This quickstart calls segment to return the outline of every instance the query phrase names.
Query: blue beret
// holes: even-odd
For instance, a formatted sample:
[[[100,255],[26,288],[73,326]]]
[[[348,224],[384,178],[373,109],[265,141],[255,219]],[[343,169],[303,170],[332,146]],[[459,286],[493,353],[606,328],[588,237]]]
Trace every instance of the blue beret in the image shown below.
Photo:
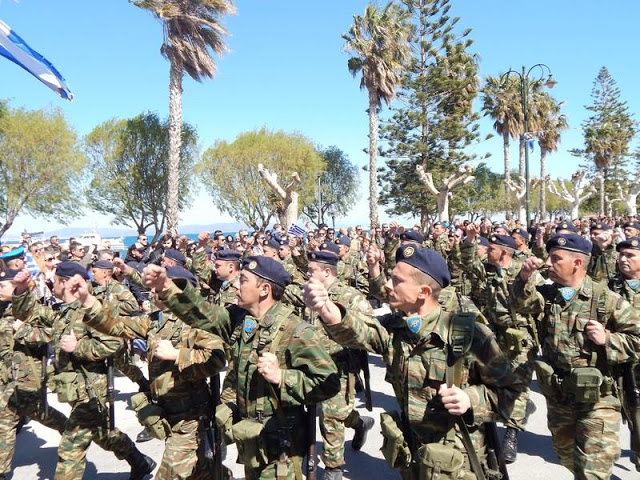
[[[556,234],[559,230],[567,230],[571,232],[577,233],[577,229],[573,223],[564,221],[557,225],[555,230]]]
[[[242,255],[238,252],[230,249],[221,249],[216,254],[216,260],[227,261],[239,262]]]
[[[113,270],[114,266],[113,263],[110,262],[106,260],[99,260],[93,263],[93,268],[95,268]]]
[[[509,230],[507,226],[508,225],[497,223],[496,222],[493,226],[493,229],[494,231],[498,229],[503,229],[508,232]]]
[[[592,245],[590,241],[583,237],[575,233],[567,233],[565,234],[558,234],[551,238],[546,244],[546,248],[549,253],[553,248],[557,248],[580,253],[587,255],[590,255],[592,250]]]
[[[70,278],[77,274],[87,280],[90,278],[87,271],[80,263],[76,262],[69,261],[65,261],[58,264],[55,271],[55,275],[66,278]]]
[[[175,261],[181,265],[184,266],[186,263],[186,259],[185,257],[179,250],[175,249],[167,249],[164,253],[165,257],[169,258]]]
[[[626,222],[623,227],[624,228],[633,228],[639,230],[640,230],[640,223],[636,221],[629,221],[631,222]]]
[[[506,247],[514,249],[516,248],[515,240],[511,236],[495,234],[491,234],[488,238],[488,241],[493,244],[503,247]]]
[[[314,262],[327,264],[335,266],[338,264],[339,259],[338,255],[328,250],[323,251],[313,251],[307,253],[307,257],[309,262]]]
[[[14,269],[2,269],[4,270],[0,270],[0,281],[9,281],[14,279],[16,275],[20,272],[20,270]]]
[[[345,235],[341,236],[334,242],[338,245],[344,245],[348,247],[352,246],[351,245],[351,241],[350,237],[349,237]]]
[[[597,222],[597,223],[591,225],[590,230],[590,231],[597,230],[601,230],[606,231],[611,229],[610,225],[609,225],[606,223],[601,222]]]
[[[522,237],[525,241],[529,241],[530,239],[530,235],[527,231],[526,229],[520,228],[515,228],[511,233],[512,236],[517,234],[518,235]]]
[[[478,245],[482,246],[487,247],[489,246],[489,242],[486,238],[482,236],[475,237],[478,239]]]
[[[339,248],[337,244],[333,242],[326,242],[322,244],[321,244],[319,248],[320,251],[324,251],[327,250],[336,254],[337,256],[339,253]]]
[[[0,259],[3,260],[7,261],[23,257],[26,253],[24,245],[19,247],[14,249],[1,255],[0,254]]]
[[[272,237],[263,241],[263,246],[266,247],[272,248],[276,250],[279,250],[280,246],[280,241],[274,236],[272,236]]]
[[[192,286],[196,286],[197,282],[195,277],[193,273],[181,266],[167,266],[166,269],[167,276],[173,280],[185,280],[189,282]]]
[[[291,277],[282,264],[273,258],[262,256],[250,256],[245,259],[242,266],[243,270],[246,270],[258,276],[276,284],[282,287],[286,287],[291,282]]]
[[[281,238],[278,240],[279,246],[280,247],[284,247],[282,246],[289,247],[289,241],[285,238]]]
[[[630,237],[624,241],[621,242],[616,245],[616,250],[619,251],[623,249],[631,249],[640,250],[640,237]]]
[[[400,236],[400,240],[413,242],[421,244],[424,242],[424,237],[420,232],[413,230],[403,232]]]
[[[408,244],[398,248],[396,252],[396,263],[402,262],[407,263],[433,278],[441,287],[446,287],[449,285],[451,278],[446,261],[439,253],[434,250],[417,246],[418,245]]]

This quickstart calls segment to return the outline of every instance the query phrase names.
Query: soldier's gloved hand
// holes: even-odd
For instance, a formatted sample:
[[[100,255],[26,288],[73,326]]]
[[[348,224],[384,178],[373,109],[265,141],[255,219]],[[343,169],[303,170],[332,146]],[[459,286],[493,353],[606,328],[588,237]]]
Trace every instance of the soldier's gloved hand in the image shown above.
[[[270,383],[276,384],[280,385],[282,378],[282,371],[279,366],[279,362],[275,354],[269,352],[265,352],[259,357],[257,365],[258,372]]]
[[[606,342],[606,331],[604,325],[596,320],[592,319],[587,322],[585,329],[585,333],[590,340],[597,345],[600,346],[604,345]]]
[[[29,271],[25,268],[17,274],[11,282],[15,286],[14,294],[18,295],[28,290],[28,285],[31,279],[31,275]]]
[[[526,283],[533,273],[537,270],[544,264],[543,260],[532,256],[525,261],[522,266],[519,275],[522,281]]]
[[[72,353],[75,349],[77,345],[78,341],[73,331],[73,329],[69,335],[62,335],[60,338],[60,348],[64,351],[68,353]]]
[[[303,288],[303,299],[307,307],[316,312],[320,312],[329,300],[327,289],[320,281],[314,278],[310,278]]]
[[[87,283],[84,278],[77,274],[74,275],[74,276],[67,280],[66,289],[73,297],[81,303],[83,307],[88,308],[92,307],[96,300],[89,292],[89,287]]]
[[[442,384],[439,390],[439,394],[442,399],[442,403],[450,414],[458,416],[462,415],[468,411],[471,407],[471,403],[468,395],[457,386],[447,387],[447,384]]]
[[[142,283],[147,287],[154,290],[158,293],[170,288],[172,282],[167,276],[165,268],[154,264],[149,264],[143,269],[142,276]]]
[[[174,361],[178,358],[179,350],[175,348],[170,340],[163,339],[157,342],[153,352],[154,357],[156,357],[162,360]]]

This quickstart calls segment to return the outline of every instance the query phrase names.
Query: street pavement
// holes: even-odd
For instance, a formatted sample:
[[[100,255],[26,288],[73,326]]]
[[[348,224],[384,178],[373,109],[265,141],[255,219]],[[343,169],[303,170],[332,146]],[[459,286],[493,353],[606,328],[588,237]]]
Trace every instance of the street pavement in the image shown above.
[[[400,477],[387,466],[379,450],[382,444],[378,421],[380,412],[396,409],[396,402],[391,386],[384,381],[384,364],[379,356],[370,355],[374,411],[368,414],[360,398],[359,405],[361,413],[374,416],[376,425],[370,433],[366,444],[359,453],[350,448],[353,430],[347,430],[345,480],[380,480]],[[529,431],[519,435],[519,452],[517,461],[509,466],[510,480],[572,480],[572,475],[560,465],[552,448],[550,434],[546,426],[546,405],[543,397],[534,390],[532,397],[537,407],[529,422]],[[53,478],[57,456],[56,451],[60,438],[59,434],[42,426],[35,421],[30,421],[18,435],[13,464],[13,480],[47,480]],[[119,460],[110,452],[106,452],[93,443],[88,452],[84,480],[126,480],[130,476],[128,463]],[[137,391],[137,385],[120,376],[116,381],[116,425],[134,439],[141,429],[133,412],[127,408],[129,396]],[[639,480],[640,476],[630,461],[629,432],[626,425],[621,425],[622,456],[616,463],[612,480]],[[141,451],[155,459],[159,465],[163,450],[163,441],[154,440],[138,445]],[[233,470],[234,477],[239,479],[244,477],[242,466],[235,463],[236,451],[234,446],[230,446],[224,463]],[[68,405],[58,405],[54,395],[49,394],[51,405],[66,413],[70,410]],[[319,429],[317,435],[319,454],[322,447]],[[322,465],[320,461],[318,479],[322,479]]]

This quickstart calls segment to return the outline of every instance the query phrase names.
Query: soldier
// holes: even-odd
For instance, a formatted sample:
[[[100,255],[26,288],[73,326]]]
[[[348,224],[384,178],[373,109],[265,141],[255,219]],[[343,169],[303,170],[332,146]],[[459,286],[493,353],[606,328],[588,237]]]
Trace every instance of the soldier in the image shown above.
[[[607,282],[616,275],[616,268],[617,252],[613,243],[614,236],[610,226],[608,224],[599,222],[594,224],[590,227],[590,237],[593,244],[591,252],[591,256],[586,273],[596,282]]]
[[[623,229],[624,227],[624,233],[627,239],[629,239],[632,237],[636,237],[640,236],[640,222],[636,221],[625,222]]]
[[[226,308],[209,305],[189,284],[182,289],[167,279],[164,269],[150,264],[145,270],[145,283],[159,293],[159,300],[184,321],[197,328],[203,328],[229,340],[232,350],[232,367],[225,378],[221,405],[216,413],[217,421],[226,425],[234,421],[232,429],[233,438],[239,446],[239,462],[244,464],[246,479],[302,478],[302,461],[308,441],[304,405],[312,405],[332,397],[340,390],[340,382],[336,367],[315,329],[295,315],[292,308],[284,305],[279,301],[291,277],[279,262],[269,257],[252,256],[245,259],[241,273],[238,294],[238,304]]]
[[[57,410],[42,403],[43,393],[46,399],[46,385],[42,384],[42,369],[47,367],[41,361],[46,354],[47,344],[38,340],[49,335],[49,329],[41,325],[21,322],[13,317],[11,310],[11,301],[14,289],[12,281],[19,270],[0,270],[0,444],[0,480],[8,478],[11,468],[11,463],[15,448],[16,433],[23,418],[28,417],[62,433],[68,418]],[[35,336],[35,341],[31,340],[33,330],[41,330],[40,334]]]
[[[351,253],[351,239],[346,235],[337,238],[335,242],[327,242],[327,245],[332,244],[337,246],[339,261],[337,267],[338,276],[342,282],[358,290],[365,295],[368,295],[367,267],[361,262],[357,252]],[[328,247],[321,247],[322,250]]]
[[[449,284],[450,277],[444,258],[432,250],[409,244],[398,248],[395,267],[386,287],[389,293],[389,305],[398,311],[375,319],[369,317],[357,318],[357,312],[345,310],[334,303],[320,282],[311,279],[305,287],[305,303],[319,315],[331,337],[343,346],[366,349],[382,354],[387,366],[387,378],[392,384],[403,416],[385,414],[381,415],[382,431],[385,438],[383,453],[391,466],[400,469],[404,479],[433,478],[441,473],[449,478],[475,479],[468,462],[474,463],[473,471],[480,469],[486,453],[483,420],[495,412],[507,418],[520,387],[518,379],[513,376],[509,365],[488,328],[479,324],[465,324],[465,331],[473,330],[473,335],[457,335],[460,318],[443,311],[438,302],[439,291]],[[453,342],[465,352],[456,362],[449,345]]]
[[[81,480],[85,469],[86,450],[93,440],[105,450],[112,451],[120,459],[125,459],[131,466],[130,480],[140,480],[153,471],[156,465],[152,459],[140,453],[128,436],[116,428],[110,430],[108,425],[106,360],[122,347],[122,340],[104,335],[82,324],[83,311],[71,292],[69,279],[75,275],[88,279],[87,271],[78,263],[69,261],[58,264],[54,279],[53,294],[64,302],[62,307],[56,310],[37,304],[27,287],[31,275],[25,269],[14,277],[15,290],[12,302],[14,316],[26,323],[43,325],[51,329],[51,337],[45,335],[40,342],[52,339],[55,356],[54,364],[56,373],[52,379],[60,402],[71,404],[71,411],[60,441],[55,480]],[[31,340],[37,343],[37,335]]]
[[[339,370],[341,379],[341,389],[338,394],[322,403],[322,413],[320,419],[320,428],[324,442],[322,457],[325,467],[324,480],[338,480],[342,478],[342,468],[345,463],[344,456],[344,427],[356,429],[351,445],[354,450],[360,450],[366,441],[367,433],[374,425],[373,418],[360,415],[355,408],[355,393],[356,377],[362,368],[362,361],[366,362],[366,354],[361,356],[361,351],[344,348],[327,337],[330,353]],[[366,316],[371,316],[373,312],[371,306],[360,292],[338,280],[337,275],[338,256],[329,251],[308,252],[308,276],[320,282],[325,286],[332,301],[337,304]],[[312,322],[322,329],[322,322],[314,322],[312,313]]]
[[[636,360],[640,345],[640,322],[634,309],[619,295],[607,289],[605,285],[594,282],[587,274],[586,270],[592,246],[590,242],[577,234],[555,235],[547,242],[549,277],[553,284],[537,285],[533,275],[543,262],[533,256],[526,261],[512,286],[512,293],[517,311],[526,314],[542,314],[540,337],[543,356],[534,362],[539,386],[547,401],[548,413],[548,426],[551,432],[554,448],[562,464],[571,471],[577,480],[608,479],[611,475],[614,462],[619,456],[620,401],[614,394],[613,366]]]
[[[511,235],[514,239],[516,245],[514,258],[517,262],[521,263],[528,258],[533,255],[533,254],[529,248],[529,244],[531,236],[524,228],[517,228],[511,231]]]

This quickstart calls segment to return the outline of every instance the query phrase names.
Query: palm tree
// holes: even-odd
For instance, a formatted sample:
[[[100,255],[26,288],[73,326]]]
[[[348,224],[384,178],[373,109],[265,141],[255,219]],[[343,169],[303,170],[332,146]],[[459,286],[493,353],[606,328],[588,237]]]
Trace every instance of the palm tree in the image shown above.
[[[149,11],[162,22],[164,35],[161,53],[170,63],[169,92],[169,138],[167,222],[168,231],[176,235],[178,222],[178,210],[180,154],[182,130],[182,80],[185,72],[196,81],[200,81],[204,78],[212,78],[216,67],[210,52],[221,54],[227,50],[222,37],[228,33],[219,20],[224,15],[236,12],[231,0],[129,0],[135,5]]]
[[[367,6],[363,16],[356,15],[348,33],[342,35],[345,42],[345,50],[353,56],[348,61],[348,68],[354,77],[362,71],[360,87],[368,89],[369,99],[369,193],[370,223],[372,227],[378,223],[377,204],[378,200],[377,185],[378,127],[378,114],[383,99],[388,105],[395,95],[403,68],[411,53],[408,41],[411,31],[408,20],[410,14],[393,2],[389,2],[381,11],[373,3]]]

